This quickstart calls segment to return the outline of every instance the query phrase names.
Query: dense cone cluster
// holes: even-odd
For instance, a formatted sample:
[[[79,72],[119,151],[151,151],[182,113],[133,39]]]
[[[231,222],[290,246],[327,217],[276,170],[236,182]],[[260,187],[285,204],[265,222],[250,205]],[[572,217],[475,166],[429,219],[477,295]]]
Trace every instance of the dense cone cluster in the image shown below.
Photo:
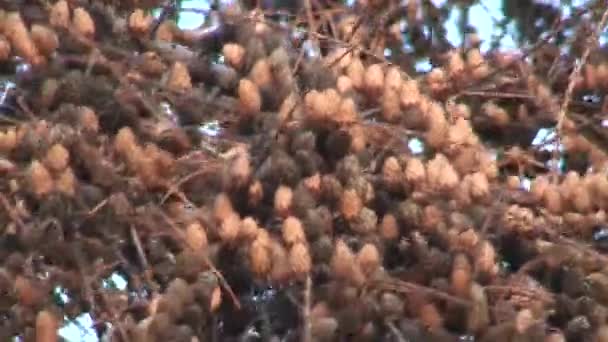
[[[232,6],[220,10],[218,27],[184,30],[168,20],[158,23],[145,8],[118,7],[108,2],[58,1],[0,11],[0,62],[4,71],[18,69],[14,88],[7,87],[0,132],[0,340],[20,335],[25,341],[57,342],[57,328],[86,311],[92,315],[97,333],[114,341],[452,341],[469,338],[482,341],[608,341],[608,273],[606,269],[608,190],[605,153],[595,140],[579,132],[580,115],[565,118],[561,134],[570,168],[562,173],[546,165],[551,153],[530,148],[536,129],[556,122],[567,75],[554,70],[552,85],[529,60],[505,53],[482,54],[473,36],[464,48],[445,52],[431,72],[415,75],[375,54],[390,44],[393,25],[382,40],[370,38],[374,23],[348,15],[335,16],[335,36],[353,45],[323,45],[317,55],[292,37],[292,31],[257,12]],[[596,51],[574,86],[575,92],[608,88],[608,68]],[[112,274],[120,274],[129,283],[124,291],[104,285]],[[389,5],[383,1],[363,1],[356,6],[379,13]],[[406,12],[413,25],[420,9],[411,0]],[[220,134],[210,135],[203,128],[209,122],[220,123]],[[424,143],[424,151],[415,153],[407,147],[414,139]],[[491,93],[470,90],[479,84],[492,84]],[[317,44],[326,33],[320,32],[305,43]],[[544,64],[542,48],[533,63]],[[57,301],[58,288],[70,299]]]

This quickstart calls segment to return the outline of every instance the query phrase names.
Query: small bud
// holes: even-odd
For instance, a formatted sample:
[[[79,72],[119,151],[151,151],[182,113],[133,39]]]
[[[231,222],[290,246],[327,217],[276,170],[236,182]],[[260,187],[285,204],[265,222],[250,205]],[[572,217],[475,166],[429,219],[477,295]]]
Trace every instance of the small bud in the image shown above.
[[[354,123],[358,121],[358,113],[355,102],[352,98],[344,98],[341,102],[339,107],[333,118],[336,123],[340,125],[346,125]]]
[[[470,192],[473,197],[478,199],[487,197],[490,192],[490,186],[487,178],[485,174],[480,172],[476,172],[471,175],[471,185]]]
[[[230,215],[234,213],[234,210],[230,199],[227,194],[221,193],[216,196],[214,203],[213,213],[214,217],[217,221],[222,222],[227,219]]]
[[[352,60],[353,55],[349,48],[343,47],[338,47],[330,51],[325,58],[325,64],[333,67],[339,70],[343,69],[350,65]]]
[[[29,171],[29,178],[32,190],[37,196],[43,196],[53,191],[54,187],[54,182],[52,176],[42,163],[34,160],[31,165]]]
[[[200,251],[205,249],[208,244],[207,235],[205,230],[202,225],[198,222],[193,222],[188,225],[186,229],[186,241],[189,247],[196,251]]]
[[[363,207],[363,203],[356,190],[352,189],[346,189],[342,194],[340,201],[340,209],[342,214],[346,220],[352,220],[358,216],[361,211]]]
[[[447,66],[448,74],[451,78],[459,79],[463,74],[465,70],[465,63],[459,51],[453,51],[449,53],[448,62]]]
[[[448,78],[446,72],[441,68],[433,68],[430,72],[426,74],[426,82],[430,91],[434,94],[442,93],[448,89],[449,85]]]
[[[77,180],[71,168],[66,168],[59,176],[56,181],[56,190],[65,195],[71,197],[75,196],[76,190],[76,184]]]
[[[231,162],[229,171],[231,184],[232,185],[238,188],[244,186],[246,186],[250,179],[252,174],[250,157],[248,151],[244,150],[239,152]]]
[[[93,110],[89,107],[85,106],[81,106],[79,109],[79,121],[81,125],[84,130],[95,133],[99,130],[99,121],[97,116]]]
[[[533,316],[532,311],[529,309],[524,309],[520,311],[516,314],[515,321],[515,329],[518,334],[523,334],[534,324],[535,320]]]
[[[290,213],[292,205],[293,199],[293,193],[292,189],[286,186],[282,185],[277,188],[275,193],[274,200],[274,206],[275,212],[278,216],[283,217],[287,217]]]
[[[230,243],[235,241],[238,236],[240,230],[241,220],[238,214],[233,212],[226,217],[222,222],[219,229],[218,235],[222,241]]]
[[[224,45],[222,50],[226,63],[231,66],[237,70],[241,69],[244,63],[245,59],[245,49],[241,45],[233,43],[229,43]]]
[[[11,46],[15,53],[30,63],[37,64],[41,61],[40,53],[28,31],[26,26],[19,12],[9,12],[4,17],[4,34],[10,42]]]
[[[59,144],[55,144],[48,150],[45,158],[44,163],[50,170],[55,172],[59,172],[63,170],[68,166],[69,162],[70,155],[67,149],[63,145]]]
[[[183,63],[179,62],[175,62],[172,66],[169,72],[169,77],[167,83],[167,88],[174,92],[182,92],[187,91],[192,89],[191,77],[187,68]]]
[[[156,31],[155,38],[156,40],[166,42],[173,42],[175,38],[180,34],[179,29],[173,21],[169,20],[166,20],[161,23]]]
[[[287,251],[281,243],[275,240],[271,240],[270,247],[272,263],[272,267],[270,275],[270,278],[272,282],[281,284],[289,281],[292,274],[292,268],[290,263],[289,256]]]
[[[443,325],[443,319],[439,311],[436,306],[432,303],[427,303],[422,305],[419,311],[419,315],[420,319],[425,326],[432,331],[435,330],[441,329]]]
[[[258,87],[255,83],[250,80],[246,79],[242,79],[239,83],[238,90],[238,94],[241,114],[248,116],[254,115],[260,112],[262,104],[262,100],[260,92]]]
[[[545,191],[543,197],[543,203],[546,208],[550,212],[554,214],[561,214],[563,210],[564,205],[562,196],[557,187],[550,185]]]
[[[405,177],[408,183],[415,185],[420,185],[426,181],[426,170],[424,165],[420,159],[416,158],[409,158],[407,161],[405,171]]]
[[[68,3],[66,0],[60,0],[53,4],[50,11],[49,18],[50,23],[53,27],[62,28],[67,28],[70,24],[70,13]]]
[[[261,182],[258,180],[256,180],[250,184],[248,191],[248,202],[250,206],[256,206],[260,203],[263,198],[263,188]]]
[[[403,81],[399,67],[394,66],[387,69],[385,80],[385,92],[388,90],[396,91],[398,93],[402,90]]]
[[[210,312],[216,312],[219,308],[222,302],[222,292],[220,287],[216,286],[213,290],[212,292],[209,306]]]
[[[407,81],[403,82],[402,87],[400,93],[400,101],[403,108],[408,108],[413,106],[419,103],[421,96],[417,81],[412,79]]]
[[[367,148],[367,138],[365,130],[363,126],[358,124],[356,125],[351,125],[349,129],[349,133],[351,137],[351,152],[355,153],[355,154],[359,153],[363,151]]]
[[[451,288],[453,293],[458,296],[463,297],[467,297],[469,293],[472,279],[472,268],[468,259],[466,255],[462,254],[458,254],[454,259],[451,276]]]
[[[54,31],[47,27],[38,24],[34,24],[31,28],[31,35],[34,42],[36,46],[41,53],[46,56],[50,56],[55,52],[59,45],[59,41],[57,35]]]
[[[491,275],[495,274],[497,272],[498,268],[496,264],[496,252],[493,245],[489,241],[485,240],[477,246],[475,256],[475,271],[486,274]]]
[[[402,170],[398,160],[393,155],[385,160],[383,165],[382,172],[383,181],[387,189],[391,191],[398,191],[401,189],[402,185],[403,170]]]
[[[255,274],[261,277],[268,275],[271,269],[272,265],[272,261],[269,248],[268,241],[264,239],[257,238],[252,244],[249,251],[249,258],[252,270]]]
[[[321,192],[321,177],[319,173],[318,172],[313,175],[304,179],[304,185],[308,191],[316,197],[320,196]]]
[[[311,122],[322,122],[328,120],[332,120],[340,108],[342,101],[340,94],[335,89],[331,88],[322,92],[314,91],[307,93],[304,99],[308,117]]]
[[[469,296],[472,302],[471,308],[467,316],[467,326],[468,330],[474,333],[481,331],[487,328],[491,321],[488,300],[484,288],[480,285],[476,283],[472,283],[470,294]]]
[[[283,239],[287,245],[293,245],[300,242],[306,242],[306,238],[302,224],[300,220],[295,217],[291,216],[286,218],[283,222],[282,229],[282,233]]]
[[[0,132],[0,152],[7,153],[9,153],[16,148],[18,143],[17,138],[17,132],[14,128],[10,128],[5,132]]]
[[[516,190],[520,189],[521,185],[521,184],[520,180],[518,176],[511,175],[507,177],[506,181],[507,187],[511,190]]]
[[[340,279],[346,280],[350,282],[354,285],[361,285],[364,283],[365,279],[364,275],[357,262],[355,256],[348,246],[341,240],[337,240],[335,244],[334,253],[331,260],[331,267],[334,275]]]
[[[291,247],[289,254],[289,262],[291,266],[292,272],[299,278],[309,274],[311,270],[312,266],[312,262],[310,254],[307,245],[301,242],[298,242]]]
[[[368,96],[373,97],[377,96],[381,94],[384,87],[384,72],[382,68],[381,64],[373,64],[368,67],[365,71],[364,80],[365,88],[368,94]]]
[[[89,13],[82,7],[79,7],[74,10],[73,15],[73,25],[76,31],[82,35],[88,38],[92,38],[95,34],[95,24]]]
[[[35,326],[36,342],[55,342],[59,341],[58,330],[59,332],[60,325],[59,321],[56,316],[47,310],[42,310],[37,313],[36,317]]]
[[[394,215],[390,214],[385,214],[380,224],[380,234],[383,239],[388,240],[397,240],[400,235],[400,231],[398,223]]]
[[[258,88],[263,89],[267,86],[271,84],[272,80],[272,71],[267,59],[263,58],[255,62],[250,72],[248,77]]]
[[[124,156],[130,153],[137,144],[135,136],[133,132],[130,127],[122,127],[118,132],[115,137],[114,142],[114,149],[120,154]]]
[[[347,94],[353,90],[353,85],[351,80],[348,76],[342,75],[338,77],[336,87],[341,95]]]
[[[129,30],[135,34],[139,35],[147,33],[150,29],[152,24],[153,19],[150,15],[146,14],[143,10],[138,8],[129,16],[128,24]]]
[[[10,43],[5,36],[1,35],[0,36],[0,61],[7,61],[11,54],[11,45]]]
[[[382,107],[382,118],[386,121],[392,123],[398,122],[401,118],[400,97],[398,91],[391,88],[387,88],[382,95],[381,101]]]
[[[248,216],[249,217],[246,217],[242,220],[239,233],[239,237],[247,241],[253,241],[257,236],[258,230],[259,228],[257,223],[252,217]]]
[[[22,306],[33,308],[40,304],[43,299],[44,301],[44,291],[40,287],[35,284],[33,280],[22,275],[18,275],[15,279],[14,284],[14,292],[19,302]]]
[[[150,51],[146,51],[141,56],[141,61],[138,66],[138,70],[147,75],[154,76],[158,76],[162,74],[166,69],[166,67],[159,55],[157,53]]]
[[[363,272],[366,276],[370,276],[372,274],[380,267],[381,263],[380,255],[375,245],[367,243],[360,249],[356,257],[356,261]]]
[[[458,174],[449,161],[443,154],[438,154],[427,165],[427,178],[430,186],[435,189],[441,191],[447,191],[455,189],[458,185],[460,180]]]

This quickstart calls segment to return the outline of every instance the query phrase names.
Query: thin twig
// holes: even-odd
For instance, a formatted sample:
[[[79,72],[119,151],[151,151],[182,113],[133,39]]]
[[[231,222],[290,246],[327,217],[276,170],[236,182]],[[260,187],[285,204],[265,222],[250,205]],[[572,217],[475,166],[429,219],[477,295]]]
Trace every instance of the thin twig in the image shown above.
[[[375,285],[380,288],[387,290],[392,290],[392,291],[408,293],[413,292],[419,292],[457,304],[467,307],[471,305],[470,301],[453,296],[447,293],[442,292],[438,290],[413,283],[400,280],[396,279],[388,280],[374,282],[371,286]]]
[[[367,109],[360,112],[360,118],[364,120],[367,120],[373,117],[373,116],[382,112],[382,108],[378,107],[373,107],[368,109]]]
[[[144,270],[148,270],[149,268],[149,264],[146,257],[138,234],[134,226],[132,225],[131,224],[130,231],[131,239],[132,239],[142,266]]]
[[[303,320],[303,324],[302,342],[312,342],[311,323],[311,303],[312,281],[310,275],[306,277],[306,281],[304,295]]]
[[[485,290],[489,292],[493,292],[506,293],[513,295],[517,295],[525,297],[537,299],[547,303],[551,303],[554,302],[554,297],[550,293],[542,292],[538,290],[517,286],[498,285],[489,285],[485,286]]]
[[[408,342],[408,340],[403,336],[402,332],[398,329],[397,328],[393,322],[389,321],[388,321],[385,323],[393,335],[394,335],[398,342]]]
[[[316,24],[313,13],[311,2],[310,0],[304,0],[304,2],[308,23],[310,32],[316,32],[317,26],[316,28]]]
[[[100,210],[107,205],[108,201],[109,201],[109,197],[108,197],[101,201],[87,213],[87,217],[88,215],[89,217],[94,215]]]
[[[95,298],[93,290],[91,287],[91,280],[87,273],[87,268],[84,264],[84,254],[82,250],[82,244],[72,244],[71,253],[74,259],[79,273],[82,280],[82,289],[81,289],[83,297],[88,301],[93,308],[95,307]]]
[[[334,66],[339,63],[342,59],[346,57],[346,56],[354,51],[356,47],[355,44],[347,49],[339,56],[335,59],[329,62],[331,63],[327,64],[327,67],[330,68]]]
[[[89,76],[90,76],[94,67],[97,63],[97,59],[101,59],[101,55],[98,49],[94,48],[89,54],[87,63],[84,75],[88,77]]]
[[[76,55],[66,54],[57,54],[56,61],[60,63],[73,66],[77,66],[83,68],[87,71],[87,75],[89,75],[94,71],[97,73],[106,73],[112,76],[116,79],[120,79],[122,76],[122,72],[118,69],[117,65],[111,62],[104,58],[100,55],[96,58],[85,57]]]
[[[310,0],[305,0],[306,8],[309,24],[309,35],[312,39],[310,41],[318,47],[317,38],[311,34],[313,32],[318,33],[316,30],[316,25],[314,22],[314,16],[313,16],[311,7]],[[306,49],[302,48],[297,59],[292,72],[294,75],[297,71],[302,61]],[[327,67],[331,67],[336,64],[349,53],[353,51],[355,46],[354,45],[348,49],[340,56],[330,63]],[[356,25],[353,30],[353,34],[358,27]]]
[[[352,44],[352,41],[359,28],[362,26],[363,20],[363,16],[359,16],[352,29],[348,35],[343,40],[351,46],[343,53],[334,60],[330,62],[330,64],[326,67],[330,68],[337,64],[344,58],[349,54],[353,53],[356,48],[357,48],[358,44]],[[340,40],[334,36],[332,39]]]
[[[302,62],[304,58],[306,48],[302,47],[299,52],[298,54],[298,58],[297,58],[293,68],[292,71],[292,75],[296,75]]]
[[[196,177],[203,175],[211,171],[208,169],[204,168],[197,171],[191,173],[185,176],[179,180],[175,183],[168,186],[168,190],[163,196],[160,201],[160,204],[164,204],[168,198],[172,195],[180,192],[179,188],[185,183]]]
[[[469,22],[470,16],[469,18],[470,12],[470,6],[466,5],[467,4],[462,4],[460,9],[461,13],[460,13],[461,47],[461,52],[464,53],[466,52],[466,46],[467,30]]]
[[[491,223],[498,212],[498,210],[503,202],[504,196],[504,191],[500,191],[494,203],[493,204],[486,213],[484,220],[480,229],[482,236],[485,236],[489,228]]]
[[[500,92],[496,91],[477,91],[471,90],[469,91],[464,91],[460,93],[460,95],[469,96],[474,96],[494,98],[516,99],[531,99],[535,98],[532,95],[523,93]]]
[[[324,16],[327,23],[334,37],[335,38],[338,32],[337,26],[336,25],[333,19],[332,14],[333,13],[329,12],[327,10],[323,12],[323,16]]]
[[[17,213],[4,194],[0,193],[0,202],[4,208],[7,212],[9,216],[21,229],[25,229],[25,225]]]
[[[18,96],[16,100],[19,107],[23,113],[25,113],[28,118],[28,119],[33,120],[37,117],[36,116],[32,110],[30,108],[26,102],[23,96]]]

